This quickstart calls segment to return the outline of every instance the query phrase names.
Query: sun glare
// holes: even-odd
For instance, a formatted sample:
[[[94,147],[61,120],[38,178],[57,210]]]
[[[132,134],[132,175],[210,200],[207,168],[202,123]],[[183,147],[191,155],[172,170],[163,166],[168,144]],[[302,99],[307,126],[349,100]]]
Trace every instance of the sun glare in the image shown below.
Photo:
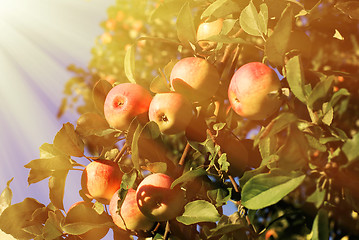
[[[95,0],[91,1],[81,0],[30,0],[0,0],[0,122],[1,126],[0,137],[0,192],[4,189],[8,180],[15,177],[10,186],[13,191],[13,203],[21,201],[27,197],[33,197],[45,204],[49,204],[47,180],[43,181],[43,183],[27,186],[27,176],[30,171],[22,166],[34,159],[39,158],[39,147],[44,143],[52,143],[54,135],[66,121],[76,124],[76,116],[69,113],[59,120],[55,118],[63,95],[64,83],[72,76],[65,68],[70,64],[86,67],[91,58],[90,50],[94,43],[96,37],[102,33],[99,23],[106,19],[106,10],[115,0]],[[75,199],[79,199],[77,192],[80,187],[75,184],[66,184],[66,192],[64,201],[66,209]],[[75,178],[80,177],[75,174]]]

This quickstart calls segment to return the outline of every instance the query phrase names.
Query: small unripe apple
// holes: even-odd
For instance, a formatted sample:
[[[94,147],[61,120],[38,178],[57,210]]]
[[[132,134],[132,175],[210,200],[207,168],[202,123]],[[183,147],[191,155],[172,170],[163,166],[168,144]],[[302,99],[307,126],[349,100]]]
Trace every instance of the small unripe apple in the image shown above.
[[[119,213],[118,210],[118,201],[120,200],[118,195],[118,191],[114,194],[110,202],[109,208],[110,214],[112,218],[114,223],[120,228],[124,230],[141,231],[146,231],[151,230],[155,222],[146,217],[139,209],[137,204],[136,197],[136,191],[133,189],[129,189],[123,202]]]
[[[93,198],[102,203],[107,204],[109,203],[113,195],[120,187],[123,174],[118,165],[118,164],[109,160],[96,160],[87,165],[83,173],[82,174],[81,185],[87,196]]]
[[[100,224],[106,221],[109,216],[104,213],[100,215],[92,208],[94,203],[89,202],[82,201],[74,203],[68,210],[66,217],[64,221],[65,224],[80,223],[80,222],[94,224]],[[95,240],[102,239],[107,233],[109,229],[108,227],[101,227],[97,228],[94,228],[85,233],[78,236],[82,239]]]
[[[154,96],[149,108],[149,120],[157,123],[161,132],[164,134],[174,134],[179,133],[185,130],[190,122],[193,116],[191,103],[182,95],[178,93],[172,92],[167,93],[159,93]]]
[[[116,86],[110,90],[106,97],[104,105],[104,114],[106,119],[110,126],[117,129],[122,130],[127,130],[132,120],[137,116],[142,115],[146,115],[151,101],[152,97],[149,91],[140,85],[132,83],[123,83]]]
[[[211,48],[215,46],[216,44],[215,42],[207,41],[202,41],[200,40],[205,40],[212,36],[219,35],[222,29],[223,23],[223,19],[219,18],[214,21],[210,22],[204,22],[200,24],[197,30],[197,40],[199,45],[204,49]]]
[[[228,96],[232,109],[241,116],[253,120],[264,120],[280,108],[282,101],[277,94],[273,94],[270,92],[280,91],[281,87],[281,84],[279,79],[275,72],[265,64],[258,62],[252,62],[244,65],[235,72],[231,80],[228,90]]]
[[[212,97],[216,92],[219,86],[220,80],[220,76],[215,66],[210,63],[206,60],[201,58],[195,57],[188,57],[182,59],[175,64],[171,72],[170,76],[170,80],[172,88],[177,92],[182,94],[192,101],[200,101],[208,99]]]
[[[155,221],[166,221],[172,219],[181,214],[185,203],[184,191],[179,188],[171,189],[171,185],[173,181],[171,177],[165,174],[160,173],[156,173],[148,176],[140,183],[137,189],[136,193],[136,197],[139,208],[144,215]]]

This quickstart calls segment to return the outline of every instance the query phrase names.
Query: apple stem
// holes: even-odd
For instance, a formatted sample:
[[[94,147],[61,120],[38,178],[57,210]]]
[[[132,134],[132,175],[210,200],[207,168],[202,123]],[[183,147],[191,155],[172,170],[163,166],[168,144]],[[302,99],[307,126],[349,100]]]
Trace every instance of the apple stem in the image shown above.
[[[116,156],[114,160],[114,162],[118,163],[125,152],[126,152],[127,148],[128,147],[126,141],[123,146],[119,152]]]
[[[168,239],[170,231],[170,225],[168,220],[166,223],[165,231],[163,239],[166,240]]]

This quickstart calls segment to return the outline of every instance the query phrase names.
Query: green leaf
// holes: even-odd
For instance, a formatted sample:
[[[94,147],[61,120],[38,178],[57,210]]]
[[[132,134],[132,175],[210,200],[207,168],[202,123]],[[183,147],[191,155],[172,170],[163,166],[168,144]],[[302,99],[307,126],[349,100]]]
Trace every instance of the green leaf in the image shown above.
[[[328,240],[329,238],[329,223],[328,214],[326,210],[322,209],[320,209],[315,217],[312,229],[312,240]]]
[[[328,105],[327,106],[328,108],[333,107],[337,104],[342,97],[346,97],[350,96],[350,94],[348,90],[344,88],[342,88],[340,89],[332,95],[331,99],[330,100]]]
[[[34,170],[48,171],[55,172],[53,171],[69,170],[73,167],[72,166],[70,162],[70,158],[62,156],[58,156],[47,159],[36,159],[31,161],[23,167],[28,168],[30,168]]]
[[[12,182],[13,178],[7,182],[7,186],[6,187],[2,192],[0,196],[0,216],[5,209],[11,205],[11,202],[13,194],[11,189],[10,188],[10,183]]]
[[[271,137],[280,132],[288,127],[293,123],[297,121],[297,118],[293,113],[285,112],[283,113],[282,113],[274,119],[264,128],[263,128],[257,136],[256,140],[254,144],[257,145],[258,141],[258,140]]]
[[[164,162],[153,162],[155,163],[150,163],[146,164],[146,167],[143,167],[147,170],[153,173],[166,173],[167,169],[167,164]]]
[[[178,15],[176,24],[177,28],[177,34],[178,38],[183,45],[188,46],[190,42],[191,43],[195,43],[196,41],[196,32],[193,20],[191,9],[188,2],[186,2],[181,9]]]
[[[31,220],[32,216],[36,209],[42,208],[46,206],[40,203],[36,200],[32,198],[25,198],[22,202],[12,205],[5,209],[0,216],[0,229],[4,232],[11,235],[17,239],[31,239],[35,237],[35,235],[28,233],[21,228],[35,224]]]
[[[182,7],[184,3],[188,1],[189,0],[166,0],[168,1],[163,1],[159,6],[158,8],[154,9],[155,10],[151,13],[149,21],[151,22],[158,18],[163,19],[168,19],[174,16],[176,16]]]
[[[332,90],[332,86],[334,81],[334,77],[328,77],[328,78],[319,82],[313,89],[311,93],[308,98],[308,102],[307,103],[308,107],[312,109],[315,108],[315,104],[318,103],[319,106],[323,106],[322,105]]]
[[[131,83],[136,83],[136,81],[134,77],[135,65],[135,46],[133,45],[132,44],[126,52],[124,60],[124,68],[125,74],[128,79]]]
[[[36,183],[45,179],[51,176],[52,172],[51,170],[44,170],[30,169],[30,171],[28,177],[28,184],[30,185],[34,183]]]
[[[357,160],[359,157],[359,150],[358,152],[359,146],[359,133],[357,133],[357,134],[353,136],[353,138],[346,141],[342,147],[342,149],[347,158],[349,162],[352,161]]]
[[[139,151],[139,140],[141,133],[142,128],[140,124],[138,124],[136,129],[133,135],[133,137],[132,141],[131,148],[132,153],[131,158],[135,168],[136,169],[140,171],[139,160],[140,162]]]
[[[102,215],[100,214],[104,213],[105,209],[103,204],[97,201],[96,201],[93,206],[92,208],[99,214]]]
[[[84,152],[84,144],[80,137],[79,136],[75,131],[74,126],[70,123],[65,123],[67,124],[63,124],[63,126],[60,130],[56,135],[53,142],[54,147],[58,148],[59,149],[66,154],[77,157],[82,157]]]
[[[268,59],[273,65],[278,66],[282,66],[284,63],[284,58],[287,48],[289,41],[292,28],[293,16],[293,12],[291,7],[289,7],[284,10],[282,15],[275,27],[272,35],[267,39],[265,47],[265,54],[267,55]]]
[[[222,236],[228,233],[234,232],[238,230],[247,227],[243,224],[241,223],[237,223],[235,224],[226,224],[220,225],[215,228],[210,230],[210,234],[207,239],[218,236]],[[241,237],[240,239],[242,239]]]
[[[169,87],[170,78],[170,74],[174,65],[179,61],[176,59],[172,59],[171,61],[167,63],[165,67],[163,69],[159,69],[160,75],[155,77],[152,81],[150,86],[150,90],[155,93],[168,92],[170,91],[170,85]]]
[[[325,199],[326,194],[326,190],[321,190],[317,188],[310,196],[309,195],[306,201],[312,203],[318,208],[322,205]]]
[[[260,174],[252,178],[243,186],[242,193],[242,203],[246,208],[251,209],[260,209],[271,205],[276,203],[299,186],[305,179],[305,175],[300,172],[296,172],[276,171],[272,168],[272,172],[268,173]]]
[[[94,208],[95,206],[88,202],[80,202],[80,203],[71,208],[68,212],[65,218],[61,223],[62,229],[66,232],[74,235],[78,235],[83,234],[95,228],[107,228],[112,225],[111,220],[108,215],[104,212],[100,215]],[[102,205],[101,203],[97,205]]]
[[[133,170],[128,173],[125,173],[122,178],[121,184],[121,188],[126,190],[132,188],[133,188],[134,185],[137,178],[137,171]]]
[[[210,4],[204,11],[201,16],[201,19],[205,19],[209,18],[210,19],[216,19],[224,17],[228,15],[228,14],[232,14],[240,11],[239,5],[234,1],[232,0],[217,0]]]
[[[46,159],[55,157],[60,156],[61,156],[65,157],[66,155],[62,152],[59,149],[55,148],[53,144],[45,143],[44,144],[40,146],[40,158]]]
[[[248,6],[244,8],[240,15],[240,24],[243,30],[250,35],[257,36],[263,36],[264,33],[265,35],[267,30],[268,14],[268,8],[261,5],[259,14],[256,8],[251,0]]]
[[[207,195],[210,200],[217,206],[215,207],[219,207],[227,203],[228,200],[229,202],[231,195],[231,188],[223,189],[225,188],[216,188],[218,189],[209,190],[207,191]]]
[[[181,183],[191,181],[200,176],[206,175],[208,173],[202,168],[197,168],[199,169],[191,170],[186,172],[181,176],[179,178],[175,179],[171,185],[171,189],[172,189],[177,185]]]
[[[108,93],[112,88],[112,86],[108,81],[104,80],[100,80],[93,86],[92,97],[93,101],[96,108],[101,114],[104,114],[104,104],[106,97]]]
[[[150,90],[155,93],[163,93],[171,91],[166,80],[162,75],[160,75],[156,76],[151,82],[150,86]]]
[[[161,133],[159,127],[157,123],[153,121],[149,121],[151,122],[147,122],[143,127],[141,131],[141,136],[143,136],[152,139],[156,139],[160,137],[161,135]]]
[[[333,108],[329,108],[329,110],[327,107],[328,103],[324,103],[322,107],[323,111],[322,109],[324,115],[323,116],[321,120],[323,123],[329,126],[330,126],[333,120],[334,116],[334,110]]]
[[[226,153],[223,153],[218,160],[218,164],[220,165],[221,171],[225,171],[226,173],[228,170],[228,166],[229,168],[230,164],[227,160],[227,156]]]
[[[319,150],[320,152],[324,152],[328,149],[327,148],[325,145],[320,142],[320,140],[313,136],[307,133],[304,134],[310,147],[314,149]]]
[[[226,125],[226,123],[215,123],[213,126],[213,130],[218,131],[223,129]]]
[[[45,223],[42,236],[43,236],[45,240],[50,240],[55,239],[59,237],[63,234],[63,232],[60,225],[61,220],[64,218],[61,212],[56,212],[59,214],[57,214],[54,212],[49,212],[48,218]]]
[[[306,103],[307,96],[306,95],[304,89],[304,82],[305,84],[304,74],[301,61],[299,56],[295,56],[288,60],[286,64],[287,80],[290,88],[293,93],[301,102]]]
[[[275,153],[277,144],[277,141],[275,136],[270,136],[272,137],[266,137],[260,140],[259,143],[259,149],[262,159],[268,158],[270,156]]]
[[[87,112],[87,113],[81,115],[77,121],[76,130],[76,131],[80,136],[85,137],[94,135],[97,136],[103,136],[116,132],[115,130],[110,128],[109,124],[107,122],[103,117],[96,113],[91,112]]]
[[[49,197],[54,206],[59,209],[64,209],[63,202],[66,179],[68,172],[69,171],[58,171],[54,173],[53,174],[49,180]]]
[[[287,171],[301,169],[307,163],[309,147],[307,140],[305,137],[303,132],[299,130],[294,126],[290,128],[289,135],[284,143],[282,144],[277,153],[279,157],[278,166],[279,168],[287,170]]]
[[[354,19],[359,20],[359,2],[355,1],[347,1],[345,2],[337,2],[339,3],[335,4],[335,8],[339,9],[342,12],[347,15],[351,18]]]
[[[184,213],[180,216],[176,217],[176,220],[186,225],[189,225],[201,222],[215,222],[219,220],[220,216],[217,210],[214,205],[207,201],[203,200],[197,200],[195,201],[189,202],[185,207]]]
[[[114,227],[114,224],[110,222],[100,223],[82,222],[75,222],[77,223],[73,223],[62,225],[62,228],[66,233],[74,235],[80,235],[85,233],[93,229],[97,228],[101,228],[105,227],[109,228],[110,227]]]
[[[253,169],[254,170],[245,171],[243,175],[239,180],[240,187],[244,188],[243,187],[245,184],[247,182],[252,178],[257,175],[261,174],[267,171],[267,170],[266,166],[261,166],[261,167]]]

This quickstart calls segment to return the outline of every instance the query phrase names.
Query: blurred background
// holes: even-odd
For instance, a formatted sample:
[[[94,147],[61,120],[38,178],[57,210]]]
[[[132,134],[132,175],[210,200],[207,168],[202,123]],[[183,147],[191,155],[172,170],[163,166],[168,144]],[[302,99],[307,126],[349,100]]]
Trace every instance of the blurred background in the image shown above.
[[[67,66],[73,64],[85,68],[91,57],[90,51],[94,44],[95,40],[103,31],[100,27],[100,22],[106,20],[106,10],[115,0],[10,0],[0,0],[0,164],[0,192],[4,189],[7,181],[14,177],[10,186],[13,192],[12,204],[17,203],[28,197],[34,197],[46,206],[49,202],[47,180],[28,186],[27,181],[29,169],[22,167],[32,160],[39,158],[39,147],[44,143],[51,143],[57,131],[61,128],[63,123],[70,122],[76,124],[77,114],[67,111],[59,120],[56,116],[63,97],[64,84],[73,74],[67,71]],[[65,211],[73,203],[81,199],[78,194],[81,171],[76,174],[70,174],[67,179],[64,201]]]

